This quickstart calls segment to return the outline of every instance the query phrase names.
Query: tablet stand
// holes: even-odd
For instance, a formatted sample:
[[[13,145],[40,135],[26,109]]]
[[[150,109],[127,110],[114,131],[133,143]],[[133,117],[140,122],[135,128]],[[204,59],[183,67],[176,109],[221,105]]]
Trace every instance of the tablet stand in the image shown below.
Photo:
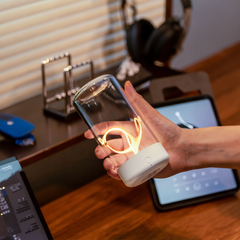
[[[178,75],[170,77],[153,79],[150,83],[149,88],[150,93],[153,104],[175,99],[179,98],[188,97],[196,95],[210,95],[214,100],[214,96],[211,85],[208,75],[205,72],[201,71],[200,72],[188,73]]]

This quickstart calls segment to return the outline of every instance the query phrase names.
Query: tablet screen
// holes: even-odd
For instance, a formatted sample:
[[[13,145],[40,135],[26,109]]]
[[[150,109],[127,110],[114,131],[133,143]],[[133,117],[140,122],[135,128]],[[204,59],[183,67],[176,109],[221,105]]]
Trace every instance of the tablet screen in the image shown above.
[[[180,173],[171,177],[163,179],[153,179],[155,186],[157,195],[161,205],[163,205],[204,196],[211,194],[222,192],[237,188],[236,180],[232,169],[216,168],[204,168]],[[220,125],[219,119],[216,111],[210,98],[201,98],[189,101],[186,101],[165,106],[155,107],[160,113],[176,124],[183,128],[191,129],[196,128],[200,128]]]

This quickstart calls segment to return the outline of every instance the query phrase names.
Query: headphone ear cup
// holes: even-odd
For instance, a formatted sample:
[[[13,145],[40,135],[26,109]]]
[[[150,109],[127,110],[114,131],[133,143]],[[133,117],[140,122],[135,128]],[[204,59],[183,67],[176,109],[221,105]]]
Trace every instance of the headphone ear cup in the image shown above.
[[[139,63],[143,62],[144,55],[144,51],[146,43],[147,42],[149,37],[155,29],[152,24],[148,21],[144,19],[135,22],[131,25],[129,27],[127,31],[127,38],[126,36],[127,43],[127,47],[129,54],[134,62]]]
[[[174,19],[170,19],[165,22],[158,28],[154,30],[146,43],[144,50],[144,54],[146,58],[147,61],[152,63],[156,60],[160,61],[161,62],[165,62],[169,60],[171,56],[173,56],[177,51],[178,50],[180,41],[183,35],[183,29],[180,25],[178,21]]]

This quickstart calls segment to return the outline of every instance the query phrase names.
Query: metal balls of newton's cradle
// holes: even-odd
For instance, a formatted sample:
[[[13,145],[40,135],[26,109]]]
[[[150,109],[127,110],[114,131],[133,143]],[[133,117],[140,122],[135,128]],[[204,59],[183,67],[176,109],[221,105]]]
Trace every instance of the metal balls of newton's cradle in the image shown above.
[[[76,93],[79,89],[79,86],[74,86],[73,82],[72,71],[75,69],[83,67],[89,65],[90,79],[94,79],[94,72],[93,63],[90,59],[76,64],[72,64],[71,54],[67,52],[62,54],[52,57],[44,59],[41,63],[42,75],[43,96],[44,102],[44,113],[49,113],[58,117],[65,119],[67,119],[73,115],[77,113],[73,105],[73,98]],[[63,70],[63,90],[55,94],[48,98],[48,93],[47,89],[45,69],[45,65],[59,60],[66,59],[64,58],[68,58],[68,62],[67,66]],[[64,104],[58,104],[58,102],[61,103],[64,101]]]
[[[76,94],[73,101],[74,106],[79,114],[93,134],[98,144],[102,146],[102,150],[109,155],[115,165],[115,169],[126,186],[131,187],[137,186],[153,177],[164,168],[168,163],[170,157],[160,142],[158,142],[149,129],[147,124],[144,120],[144,116],[140,115],[129,102],[121,90],[121,86],[112,75],[103,75],[92,80],[82,87]]]

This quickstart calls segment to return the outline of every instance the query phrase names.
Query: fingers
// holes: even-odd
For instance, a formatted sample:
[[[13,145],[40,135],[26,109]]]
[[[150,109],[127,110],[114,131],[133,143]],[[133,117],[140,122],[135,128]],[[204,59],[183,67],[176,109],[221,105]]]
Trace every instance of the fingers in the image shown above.
[[[87,130],[84,134],[85,138],[90,139],[94,138],[93,131],[97,137],[99,135],[104,135],[105,133],[111,129],[110,134],[115,135],[122,135],[122,130],[123,130],[128,133],[134,135],[135,133],[134,128],[132,127],[134,123],[130,121],[113,121],[109,122],[105,122],[99,123],[93,126],[92,129],[93,130]]]
[[[114,179],[118,180],[122,180],[121,179],[118,174],[116,169],[110,169],[112,170],[107,170],[107,174]]]
[[[103,159],[109,156],[112,152],[110,149],[105,146],[98,145],[95,149],[95,154],[98,159]]]
[[[108,145],[113,149],[117,151],[122,151],[127,149],[128,147],[129,149],[129,145],[123,143],[125,142],[120,138],[118,139],[116,139],[108,141]],[[99,159],[103,159],[112,154],[113,153],[114,153],[111,149],[106,146],[104,146],[98,145],[95,149],[95,154]]]
[[[118,168],[125,162],[126,162],[128,158],[127,157],[124,153],[124,155],[116,154],[117,155],[112,155],[106,158],[103,163],[104,168],[107,170],[108,175],[115,179],[120,180],[120,178],[117,172]]]
[[[84,137],[88,139],[93,139],[94,137],[94,136],[91,130],[90,129],[88,130],[84,133]]]

